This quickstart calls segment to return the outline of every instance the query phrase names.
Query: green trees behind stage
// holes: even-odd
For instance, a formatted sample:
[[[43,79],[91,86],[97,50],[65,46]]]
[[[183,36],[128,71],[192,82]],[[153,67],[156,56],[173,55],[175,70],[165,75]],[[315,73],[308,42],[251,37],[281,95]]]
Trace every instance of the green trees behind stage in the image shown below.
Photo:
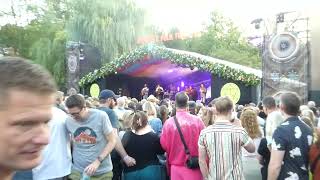
[[[220,13],[214,12],[211,16],[210,22],[200,37],[193,38],[184,40],[178,40],[168,41],[164,43],[167,47],[179,49],[189,51],[197,52],[201,54],[211,56],[217,58],[222,59],[254,68],[261,69],[261,62],[259,53],[259,49],[255,47],[249,43],[230,19],[223,17]],[[171,33],[175,33],[180,30],[173,28]]]
[[[6,10],[0,10],[0,18],[10,20],[6,25],[1,26],[0,33],[0,47],[12,47],[11,55],[17,55],[31,59],[47,68],[54,76],[58,84],[63,87],[65,80],[65,55],[66,41],[80,41],[88,43],[98,48],[102,54],[102,58],[103,62],[107,62],[117,57],[123,53],[131,50],[136,47],[136,39],[138,35],[143,28],[144,16],[144,11],[140,9],[130,0],[45,0],[36,4],[31,1],[19,0],[10,0],[11,7]]]
[[[98,48],[102,54],[102,60],[104,63],[110,61],[124,53],[136,48],[138,37],[150,35],[156,31],[155,24],[145,23],[145,10],[138,8],[133,0],[46,0],[40,1],[8,0],[9,8],[5,9],[0,9],[0,14],[1,22],[7,21],[7,24],[0,26],[0,48],[10,47],[9,55],[16,55],[31,59],[47,68],[54,76],[58,84],[63,88],[65,81],[65,50],[67,41],[82,41]],[[210,23],[200,37],[190,39],[169,41],[163,43],[168,47],[192,51],[249,66],[259,68],[260,64],[258,49],[252,46],[242,37],[240,32],[231,21],[214,12]],[[171,32],[174,34],[180,30],[173,28]]]

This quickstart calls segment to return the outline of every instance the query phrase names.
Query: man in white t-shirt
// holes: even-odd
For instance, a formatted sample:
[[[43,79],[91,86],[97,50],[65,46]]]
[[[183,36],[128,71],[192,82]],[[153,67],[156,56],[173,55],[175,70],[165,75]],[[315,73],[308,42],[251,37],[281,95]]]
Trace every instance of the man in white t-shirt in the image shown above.
[[[274,98],[270,96],[268,96],[264,98],[262,102],[264,111],[267,115],[265,127],[265,136],[268,144],[269,146],[272,142],[272,137],[273,133],[278,126],[284,121],[284,119],[281,113],[277,108],[276,103]]]
[[[67,118],[67,114],[61,110],[55,107],[53,107],[52,111],[53,117],[48,124],[50,129],[50,139],[49,143],[43,151],[42,153],[43,159],[40,165],[33,169],[33,180],[48,180],[53,179],[58,180],[62,180],[63,178],[71,173],[71,169],[72,161],[71,163],[70,141],[70,137],[67,131],[65,124]]]

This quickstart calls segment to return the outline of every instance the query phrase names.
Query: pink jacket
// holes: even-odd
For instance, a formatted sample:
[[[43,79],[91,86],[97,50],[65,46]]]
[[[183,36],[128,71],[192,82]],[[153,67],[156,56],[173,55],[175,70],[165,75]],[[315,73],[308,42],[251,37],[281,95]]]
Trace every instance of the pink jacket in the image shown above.
[[[165,123],[163,127],[161,136],[160,141],[162,148],[166,151],[167,155],[167,162],[169,171],[171,165],[180,166],[184,166],[186,161],[187,157],[185,153],[183,144],[181,140],[177,129],[173,117],[170,117]],[[192,115],[188,112],[184,110],[177,110],[176,115],[182,131],[184,138],[192,156],[198,156],[198,140],[201,130],[205,128],[204,124],[200,118],[196,116]]]

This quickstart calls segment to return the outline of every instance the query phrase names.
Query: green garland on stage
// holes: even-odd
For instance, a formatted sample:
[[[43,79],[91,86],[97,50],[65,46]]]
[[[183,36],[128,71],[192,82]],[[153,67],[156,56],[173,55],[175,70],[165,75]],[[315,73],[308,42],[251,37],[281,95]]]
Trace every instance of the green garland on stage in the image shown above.
[[[199,70],[206,71],[223,78],[241,82],[248,86],[257,86],[260,82],[260,78],[253,74],[249,74],[241,70],[234,69],[226,65],[218,63],[210,62],[204,59],[191,56],[192,55],[182,54],[178,53],[164,47],[157,46],[153,45],[147,45],[136,49],[127,54],[125,54],[114,60],[110,62],[105,64],[99,69],[94,70],[86,75],[79,81],[79,85],[82,87],[85,85],[92,83],[98,79],[110,74],[117,73],[117,70],[126,65],[130,64],[146,59],[168,60],[179,66],[189,68],[198,68]]]

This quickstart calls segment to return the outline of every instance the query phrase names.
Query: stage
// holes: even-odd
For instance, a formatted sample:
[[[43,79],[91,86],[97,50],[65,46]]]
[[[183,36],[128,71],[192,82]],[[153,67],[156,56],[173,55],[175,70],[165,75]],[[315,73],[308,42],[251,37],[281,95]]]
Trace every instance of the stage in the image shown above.
[[[221,95],[221,89],[228,83],[233,83],[240,90],[239,99],[237,103],[244,104],[251,102],[256,102],[259,98],[259,88],[261,75],[261,71],[247,67],[225,61],[191,52],[177,50],[156,46],[144,46],[124,55],[117,59],[86,75],[79,81],[85,94],[89,95],[91,83],[97,83],[101,90],[106,89],[110,89],[119,94],[134,98],[141,99],[141,90],[146,83],[149,88],[149,94],[153,94],[155,90],[156,85],[159,84],[166,90],[170,91],[170,86],[173,86],[176,92],[185,91],[187,87],[192,86],[198,93],[198,99],[200,99],[200,84],[203,83],[207,89],[207,102]]]

